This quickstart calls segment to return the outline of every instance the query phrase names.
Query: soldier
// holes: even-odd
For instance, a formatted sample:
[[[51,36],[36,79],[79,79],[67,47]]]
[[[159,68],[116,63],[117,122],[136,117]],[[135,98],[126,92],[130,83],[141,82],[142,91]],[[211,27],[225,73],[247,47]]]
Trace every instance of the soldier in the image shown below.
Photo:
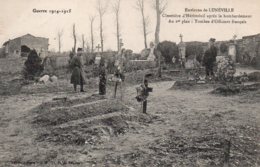
[[[125,62],[125,52],[124,54],[125,49],[122,49],[120,54],[119,54],[115,63],[116,69],[114,74],[115,78],[115,85],[114,94],[114,98],[116,98],[117,89],[120,84],[121,96],[121,100],[123,100],[124,90],[124,82],[125,78],[123,68],[124,70]]]
[[[215,40],[214,38],[210,38],[209,43],[209,47],[206,51],[203,59],[203,63],[205,66],[206,78],[209,78],[214,77],[214,73],[213,69],[215,64],[216,64],[217,50],[217,49],[214,45]]]
[[[101,60],[99,66],[99,94],[101,95],[105,95],[106,93],[106,77],[107,79],[106,74],[106,70],[107,64],[104,59],[105,58],[101,58]]]
[[[83,48],[78,48],[77,51],[77,55],[72,58],[70,62],[70,65],[72,69],[71,82],[72,85],[73,83],[75,93],[77,90],[77,85],[80,85],[80,90],[81,92],[85,92],[83,88],[84,83],[85,85],[85,80],[83,74],[83,68],[82,70],[83,66],[81,61],[82,49]]]

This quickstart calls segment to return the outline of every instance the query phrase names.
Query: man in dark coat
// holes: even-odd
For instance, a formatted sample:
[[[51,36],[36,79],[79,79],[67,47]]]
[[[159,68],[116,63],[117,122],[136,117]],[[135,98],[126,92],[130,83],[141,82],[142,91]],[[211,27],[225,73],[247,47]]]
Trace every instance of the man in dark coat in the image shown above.
[[[205,67],[206,73],[206,77],[210,77],[210,76],[214,77],[214,74],[213,69],[216,62],[217,53],[217,49],[214,45],[215,39],[213,38],[212,37],[209,41],[209,47],[206,51],[204,55],[203,62],[203,63]]]
[[[107,68],[106,63],[104,59],[105,58],[101,58],[101,60],[99,66],[99,94],[101,95],[105,95],[106,93],[106,77],[107,79],[106,74],[106,66]]]
[[[82,49],[80,48],[78,48],[77,53],[78,51],[77,56],[75,56],[71,59],[70,63],[71,69],[72,67],[71,83],[74,87],[74,91],[77,91],[77,85],[80,85],[80,91],[83,92],[84,92],[83,85],[85,84],[85,80],[83,74],[83,69],[82,71],[83,66],[81,61]]]

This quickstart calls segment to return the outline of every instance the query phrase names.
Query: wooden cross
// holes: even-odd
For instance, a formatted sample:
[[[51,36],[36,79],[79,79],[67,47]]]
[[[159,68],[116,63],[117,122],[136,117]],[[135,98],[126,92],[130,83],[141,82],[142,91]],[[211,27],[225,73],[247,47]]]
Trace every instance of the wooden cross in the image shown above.
[[[95,47],[98,49],[98,53],[99,51],[101,48],[101,47],[99,43],[98,46]]]
[[[233,37],[234,42],[235,41],[237,37],[236,33]]]
[[[181,42],[183,42],[182,37],[183,39],[183,35],[181,33],[180,36],[179,36],[181,40]]]
[[[122,38],[120,38],[120,51],[123,45],[124,47],[124,43],[122,42]]]

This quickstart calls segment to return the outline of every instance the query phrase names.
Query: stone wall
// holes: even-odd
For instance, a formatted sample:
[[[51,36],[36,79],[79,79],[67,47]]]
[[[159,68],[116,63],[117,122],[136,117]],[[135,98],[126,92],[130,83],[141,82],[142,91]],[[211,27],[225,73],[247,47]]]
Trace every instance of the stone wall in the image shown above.
[[[8,57],[19,57],[19,55],[21,51],[21,46],[20,48],[21,44],[21,39],[19,38],[15,38],[17,39],[12,40],[11,39],[6,47],[9,49],[7,51]]]
[[[23,69],[24,65],[24,63],[26,60],[26,58],[18,57],[20,58],[1,58],[0,61],[0,74],[10,74],[21,73]]]
[[[259,34],[252,36],[248,36],[244,37],[240,40],[237,41],[237,50],[238,56],[237,54],[238,61],[242,63],[251,65],[255,65],[259,67],[260,67],[260,34]]]

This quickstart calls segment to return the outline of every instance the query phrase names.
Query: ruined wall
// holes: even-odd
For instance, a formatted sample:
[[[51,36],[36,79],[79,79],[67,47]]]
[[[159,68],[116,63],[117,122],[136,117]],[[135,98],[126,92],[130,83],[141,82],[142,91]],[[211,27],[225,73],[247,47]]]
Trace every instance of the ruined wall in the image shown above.
[[[236,44],[237,48],[236,53],[237,53],[236,58],[238,63],[256,66],[260,68],[260,34],[256,34],[256,35],[242,37],[242,39],[240,39],[236,40]],[[199,42],[195,41],[193,42],[185,42],[187,46],[188,45],[199,45],[203,47],[204,53],[208,47],[208,43],[206,42]],[[225,43],[228,47],[233,41],[216,41],[215,45],[218,49],[219,48],[221,43]]]
[[[10,55],[10,57],[19,57],[21,50],[21,46],[20,48],[21,44],[21,39],[19,38],[17,38],[13,40],[10,40],[6,47],[8,47],[8,55]]]
[[[30,49],[34,49],[38,52],[36,53],[41,53],[41,57],[43,57],[47,56],[49,41],[47,38],[36,37],[30,36],[23,36],[25,37],[21,37],[21,45],[25,45],[29,47]]]
[[[252,65],[260,67],[260,34],[256,34],[258,35],[243,37],[241,41],[240,39],[237,44],[238,54],[237,56],[239,60],[239,62],[246,64]]]

